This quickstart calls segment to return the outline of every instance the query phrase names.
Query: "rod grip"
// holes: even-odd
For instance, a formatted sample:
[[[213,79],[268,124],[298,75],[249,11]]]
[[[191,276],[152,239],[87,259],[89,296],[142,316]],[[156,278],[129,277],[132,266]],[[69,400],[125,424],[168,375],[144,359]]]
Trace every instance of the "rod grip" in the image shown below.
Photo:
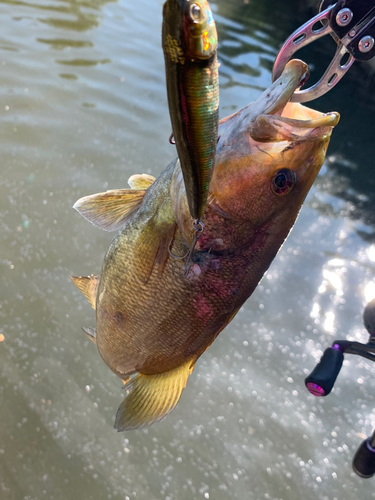
[[[344,357],[343,353],[340,350],[330,347],[325,350],[321,359],[309,376],[305,380],[305,384],[310,393],[316,396],[327,396],[331,391],[342,366]]]

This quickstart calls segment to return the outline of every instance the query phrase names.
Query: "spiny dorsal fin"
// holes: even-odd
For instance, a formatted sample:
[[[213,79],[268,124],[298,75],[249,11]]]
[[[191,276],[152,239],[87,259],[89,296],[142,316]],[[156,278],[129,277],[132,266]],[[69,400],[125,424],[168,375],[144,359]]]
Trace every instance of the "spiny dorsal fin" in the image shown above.
[[[124,224],[139,208],[143,200],[146,190],[126,189],[122,190],[113,190],[84,197],[78,200],[73,207],[85,218],[97,227],[107,231],[118,231]]]
[[[81,277],[83,276],[77,277],[71,276],[71,279],[76,286],[83,294],[89,302],[94,310],[96,306],[96,297],[98,284],[99,282],[100,276],[92,275],[88,277]]]
[[[168,413],[174,409],[180,398],[182,392],[186,385],[189,375],[192,371],[194,363],[190,360],[183,365],[173,370],[164,373],[152,375],[147,375],[139,374],[130,380],[124,387],[128,393],[118,410],[117,413],[114,427],[119,431],[131,430],[141,428],[152,424],[164,418]]]
[[[91,327],[85,327],[87,328],[82,327],[83,332],[86,334],[88,338],[96,344],[96,329]]]
[[[155,177],[152,176],[147,174],[137,174],[133,175],[129,178],[128,183],[132,189],[136,189],[140,190],[142,189],[147,190],[150,185],[155,181]]]

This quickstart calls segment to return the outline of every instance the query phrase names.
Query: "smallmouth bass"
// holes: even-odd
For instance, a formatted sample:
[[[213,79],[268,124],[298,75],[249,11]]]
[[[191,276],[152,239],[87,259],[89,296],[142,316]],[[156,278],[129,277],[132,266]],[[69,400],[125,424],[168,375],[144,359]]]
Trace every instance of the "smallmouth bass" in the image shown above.
[[[200,220],[203,216],[214,165],[218,128],[219,87],[218,78],[217,45],[217,35],[215,23],[207,0],[166,0],[163,10],[162,45],[165,59],[167,94],[173,134],[184,180],[190,213],[193,218]]]
[[[306,75],[307,65],[295,59],[288,63],[282,75],[256,101],[220,122],[215,164],[205,211],[205,230],[197,243],[188,275],[184,276],[184,263],[170,254],[183,255],[191,244],[191,221],[186,190],[179,162],[175,159],[156,179],[146,175],[134,175],[128,180],[132,189],[115,190],[82,198],[73,206],[86,218],[102,229],[119,231],[113,240],[105,257],[101,276],[73,277],[73,281],[96,310],[96,329],[85,329],[86,333],[96,344],[101,356],[110,369],[124,381],[127,393],[117,412],[115,426],[118,431],[140,428],[161,420],[175,407],[197,360],[234,317],[242,305],[253,292],[286,238],[296,219],[303,202],[323,163],[332,130],[339,120],[338,113],[323,114],[288,100]]]

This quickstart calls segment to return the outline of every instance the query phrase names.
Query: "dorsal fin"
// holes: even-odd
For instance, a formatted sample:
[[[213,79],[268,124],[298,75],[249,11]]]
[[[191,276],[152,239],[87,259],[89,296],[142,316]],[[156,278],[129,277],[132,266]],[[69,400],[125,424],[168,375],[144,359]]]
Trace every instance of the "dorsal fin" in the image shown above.
[[[133,175],[129,178],[128,183],[132,189],[136,189],[140,190],[142,189],[147,190],[150,185],[155,181],[155,177],[152,176],[147,174],[137,174]]]
[[[192,371],[194,364],[191,359],[184,364],[170,371],[153,375],[148,375],[138,374],[123,386],[128,393],[118,409],[114,426],[118,431],[122,431],[142,428],[158,421],[165,417],[169,412],[173,410],[180,398],[182,392],[186,385],[189,376]]]
[[[107,231],[118,231],[125,223],[138,209],[142,203],[146,190],[144,189],[139,190],[135,189],[123,189],[121,190],[113,190],[84,197],[78,200],[73,207],[85,218],[97,227]]]
[[[96,329],[91,327],[82,327],[83,332],[85,333],[90,340],[96,344]]]
[[[96,299],[97,289],[100,277],[99,276],[92,275],[88,277],[77,277],[71,276],[72,281],[76,286],[83,294],[95,310],[96,304]]]

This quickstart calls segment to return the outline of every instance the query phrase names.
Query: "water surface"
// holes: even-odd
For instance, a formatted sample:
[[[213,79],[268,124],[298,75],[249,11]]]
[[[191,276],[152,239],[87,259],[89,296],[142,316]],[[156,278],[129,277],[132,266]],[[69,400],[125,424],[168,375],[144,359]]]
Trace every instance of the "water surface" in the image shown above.
[[[162,0],[129,2],[42,0],[31,2],[1,0],[0,5],[0,136],[1,140],[0,215],[0,389],[0,498],[5,500],[76,499],[168,500],[203,499],[298,500],[375,498],[373,480],[361,480],[350,470],[353,453],[375,424],[373,365],[365,360],[348,356],[332,395],[318,400],[305,391],[303,380],[333,338],[368,339],[361,320],[364,303],[375,295],[375,197],[373,112],[375,103],[373,69],[356,64],[338,87],[312,105],[323,111],[339,111],[343,117],[332,138],[327,160],[294,229],[258,289],[198,363],[176,410],[165,420],[145,430],[119,434],[113,430],[113,417],[122,398],[121,383],[109,370],[79,328],[94,325],[94,312],[70,281],[69,275],[98,273],[112,236],[90,225],[70,208],[79,197],[108,189],[125,187],[130,174],[146,172],[157,176],[176,154],[168,142],[170,127],[165,87],[164,64],[160,43]],[[220,40],[221,118],[255,99],[270,84],[272,63],[283,40],[312,14],[300,2],[262,0],[229,1],[212,2]],[[333,51],[332,44],[318,44],[304,53],[316,76],[326,68]]]

